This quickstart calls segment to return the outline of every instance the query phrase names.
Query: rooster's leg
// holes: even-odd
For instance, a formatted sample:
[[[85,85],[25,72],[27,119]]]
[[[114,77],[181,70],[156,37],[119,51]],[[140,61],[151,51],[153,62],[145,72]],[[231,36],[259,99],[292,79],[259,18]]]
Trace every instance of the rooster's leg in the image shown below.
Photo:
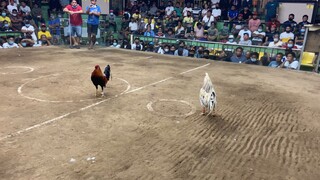
[[[95,94],[97,98],[98,95],[98,86],[96,86],[96,93]]]
[[[104,97],[105,96],[104,92],[104,88],[102,87],[101,97]]]

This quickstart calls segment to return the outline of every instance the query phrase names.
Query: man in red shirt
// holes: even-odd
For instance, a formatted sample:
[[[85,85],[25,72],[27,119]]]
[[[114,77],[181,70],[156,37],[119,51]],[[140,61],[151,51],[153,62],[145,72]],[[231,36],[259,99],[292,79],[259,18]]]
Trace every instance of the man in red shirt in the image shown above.
[[[70,48],[74,48],[74,47],[78,49],[80,48],[79,43],[80,43],[80,39],[82,32],[82,19],[81,15],[83,12],[82,7],[78,4],[76,0],[72,0],[71,3],[64,8],[63,11],[69,14],[69,21],[70,19],[69,26],[69,35],[71,35],[72,43],[74,45],[70,45]],[[76,34],[76,38],[75,36]]]

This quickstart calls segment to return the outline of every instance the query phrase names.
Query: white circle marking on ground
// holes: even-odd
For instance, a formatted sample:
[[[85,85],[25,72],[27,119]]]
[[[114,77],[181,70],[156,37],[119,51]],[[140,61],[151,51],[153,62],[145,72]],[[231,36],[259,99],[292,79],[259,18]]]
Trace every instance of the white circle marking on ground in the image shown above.
[[[59,103],[65,103],[80,102],[93,100],[98,99],[103,99],[101,98],[92,98],[80,100],[74,101],[75,100],[61,101],[57,101],[41,99],[33,97],[28,96],[23,94],[22,92],[22,88],[26,85],[34,81],[51,76],[57,76],[61,74],[49,74],[51,75],[41,76],[39,77],[26,82],[20,86],[18,87],[17,91],[19,95],[23,97],[28,99],[37,101],[42,102]],[[127,84],[127,89],[120,93],[120,95],[121,95],[127,92],[131,87],[130,83],[124,79],[120,78],[115,78],[118,79],[121,81],[122,81]],[[117,94],[116,96],[118,96]]]
[[[23,74],[30,73],[34,71],[34,68],[25,66],[10,66],[1,68],[0,69],[12,69],[17,68],[28,69],[28,71],[15,73],[2,73],[4,72],[0,73],[0,74],[4,75],[11,74]]]
[[[150,101],[147,105],[147,109],[151,112],[156,113],[156,114],[168,117],[186,117],[191,115],[195,113],[196,111],[196,110],[195,106],[188,102],[183,100],[169,99],[161,99],[151,102]],[[191,111],[183,115],[164,115],[163,113],[159,113],[155,111],[154,110],[152,106],[152,105],[157,102],[178,102],[188,105],[191,109]]]

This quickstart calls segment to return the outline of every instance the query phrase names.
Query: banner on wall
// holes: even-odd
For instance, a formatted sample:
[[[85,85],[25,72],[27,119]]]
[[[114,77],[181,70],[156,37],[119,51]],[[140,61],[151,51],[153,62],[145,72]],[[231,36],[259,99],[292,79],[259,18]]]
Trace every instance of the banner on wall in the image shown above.
[[[97,0],[97,5],[100,6],[101,10],[101,13],[104,14],[109,14],[109,12],[110,0]],[[82,7],[84,11],[87,9],[85,8],[91,4],[91,0],[82,0]]]

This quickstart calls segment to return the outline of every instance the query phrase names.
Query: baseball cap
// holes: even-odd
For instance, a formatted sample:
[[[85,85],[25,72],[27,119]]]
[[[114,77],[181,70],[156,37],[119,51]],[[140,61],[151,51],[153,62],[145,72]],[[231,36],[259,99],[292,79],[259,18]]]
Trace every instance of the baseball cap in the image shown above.
[[[239,16],[243,17],[243,14],[239,14]]]
[[[234,38],[234,35],[228,35],[230,36],[227,38],[232,39]]]
[[[46,25],[47,24],[43,23],[42,22],[41,27],[46,27]]]

